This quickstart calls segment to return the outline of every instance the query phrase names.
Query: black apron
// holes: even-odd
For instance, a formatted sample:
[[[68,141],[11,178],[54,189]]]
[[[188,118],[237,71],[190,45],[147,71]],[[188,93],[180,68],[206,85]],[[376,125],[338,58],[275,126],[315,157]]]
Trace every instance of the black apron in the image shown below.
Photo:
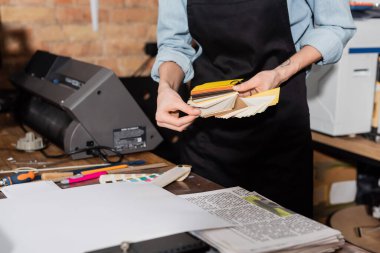
[[[181,148],[181,158],[183,163],[192,164],[194,172],[226,187],[238,186],[255,191],[292,210],[310,217],[312,213],[312,155],[309,113],[306,98],[305,72],[301,71],[286,82],[281,85],[280,100],[278,105],[269,108],[264,112],[248,118],[236,119],[199,118],[184,133]],[[203,48],[203,54],[194,62],[195,76],[190,85],[195,86],[206,82],[240,78],[248,79],[263,70],[273,69],[285,61],[296,52],[291,33],[286,0],[188,0],[187,6],[189,29],[192,36]]]

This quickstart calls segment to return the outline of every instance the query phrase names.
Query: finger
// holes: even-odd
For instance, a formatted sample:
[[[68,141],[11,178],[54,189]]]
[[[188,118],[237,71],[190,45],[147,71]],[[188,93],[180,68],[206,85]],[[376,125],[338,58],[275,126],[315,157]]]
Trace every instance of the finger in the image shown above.
[[[181,103],[177,105],[178,109],[179,110],[189,115],[196,116],[200,115],[201,111],[200,110],[189,105],[185,103]]]
[[[241,83],[243,84],[235,85],[233,88],[234,90],[239,92],[240,93],[248,92],[250,90],[256,87],[254,85],[252,82],[248,82],[248,81],[246,82]]]
[[[185,130],[188,126],[192,124],[192,122],[189,123],[181,126],[180,127],[172,125],[166,123],[162,123],[158,124],[160,127],[164,127],[175,131],[181,132]]]
[[[161,124],[166,124],[171,125],[175,127],[180,127],[184,125],[188,124],[194,121],[197,117],[198,116],[195,116],[189,115],[178,118],[178,117],[168,114],[162,114],[156,116],[156,120],[158,125]]]
[[[167,124],[164,123],[162,127],[163,127],[176,131],[181,132],[187,129],[187,127],[191,125],[192,123],[191,121],[191,123],[184,125],[180,127],[178,127]]]
[[[251,92],[248,91],[248,92],[239,93],[239,97],[247,97],[251,96]]]
[[[258,93],[257,89],[254,88],[254,89],[249,90],[245,92],[239,93],[239,96],[242,97],[248,97],[254,95]]]

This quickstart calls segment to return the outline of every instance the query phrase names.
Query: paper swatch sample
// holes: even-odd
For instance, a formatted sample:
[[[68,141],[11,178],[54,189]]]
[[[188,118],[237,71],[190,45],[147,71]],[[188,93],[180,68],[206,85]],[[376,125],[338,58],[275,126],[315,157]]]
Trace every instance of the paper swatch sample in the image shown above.
[[[242,79],[233,79],[224,81],[212,82],[197,86],[191,91],[191,97],[188,104],[201,110],[201,117],[207,117],[214,116],[218,118],[223,118],[225,119],[233,117],[240,118],[253,116],[258,113],[264,112],[269,107],[277,104],[279,100],[280,88],[273,89],[252,95],[248,97],[239,97],[237,92],[233,90],[233,86],[240,82]]]

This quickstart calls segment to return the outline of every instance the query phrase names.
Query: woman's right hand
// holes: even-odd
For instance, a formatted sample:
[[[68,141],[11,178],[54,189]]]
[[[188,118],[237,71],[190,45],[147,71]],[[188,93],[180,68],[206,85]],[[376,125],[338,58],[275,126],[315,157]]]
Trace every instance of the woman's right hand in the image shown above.
[[[157,104],[156,119],[158,126],[168,128],[180,132],[186,129],[200,114],[200,110],[193,107],[185,103],[177,92],[169,84],[164,82],[160,82],[158,90]],[[179,113],[181,111],[188,115],[180,117]]]

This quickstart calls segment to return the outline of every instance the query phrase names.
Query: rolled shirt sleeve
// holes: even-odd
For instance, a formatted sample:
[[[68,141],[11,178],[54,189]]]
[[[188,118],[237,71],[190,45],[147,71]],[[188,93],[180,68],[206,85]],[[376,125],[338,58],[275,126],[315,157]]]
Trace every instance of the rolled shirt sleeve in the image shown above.
[[[177,63],[182,69],[185,75],[184,82],[187,82],[193,78],[194,72],[192,65],[193,61],[201,54],[201,46],[197,51],[191,46],[192,40],[188,27],[187,12],[186,8],[187,2],[186,0],[159,0],[159,12],[157,26],[157,35],[158,53],[156,57],[156,60],[152,68],[151,75],[154,80],[158,82],[159,80],[159,68],[161,64],[167,61],[171,61]]]
[[[307,0],[308,3],[313,13],[313,18],[312,22],[299,41],[300,48],[307,45],[313,46],[315,48],[322,54],[322,60],[317,63],[319,65],[335,63],[342,57],[343,50],[347,43],[353,36],[356,30],[347,0]]]

